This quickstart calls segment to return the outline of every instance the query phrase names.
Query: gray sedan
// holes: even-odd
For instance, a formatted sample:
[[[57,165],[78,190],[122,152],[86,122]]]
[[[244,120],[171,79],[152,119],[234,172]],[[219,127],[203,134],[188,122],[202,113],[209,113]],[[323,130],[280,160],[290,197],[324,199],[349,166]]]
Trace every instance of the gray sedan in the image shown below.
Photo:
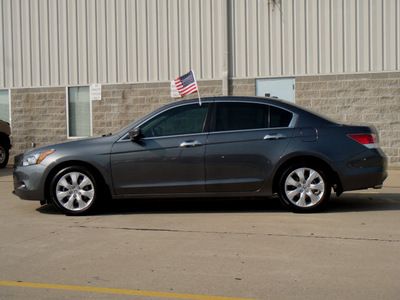
[[[251,97],[216,97],[202,99],[202,106],[195,100],[183,101],[168,105],[135,122],[118,133],[113,135],[53,145],[30,151],[19,157],[14,173],[14,191],[21,199],[38,200],[42,203],[54,203],[65,213],[73,215],[87,214],[100,204],[112,205],[113,199],[130,198],[215,198],[220,197],[241,198],[268,197],[276,193],[287,208],[297,212],[310,212],[320,210],[329,199],[332,189],[339,195],[345,191],[372,188],[380,188],[387,175],[387,160],[378,143],[377,130],[372,126],[352,126],[337,123],[287,102],[274,99]]]

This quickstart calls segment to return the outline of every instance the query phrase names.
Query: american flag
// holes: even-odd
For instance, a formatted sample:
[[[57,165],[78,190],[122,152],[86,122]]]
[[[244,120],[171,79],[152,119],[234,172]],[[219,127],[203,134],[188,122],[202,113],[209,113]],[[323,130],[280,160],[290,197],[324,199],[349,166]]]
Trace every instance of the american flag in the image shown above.
[[[194,75],[193,71],[188,72],[188,73],[181,76],[174,80],[175,85],[179,94],[182,96],[198,92],[197,84]]]

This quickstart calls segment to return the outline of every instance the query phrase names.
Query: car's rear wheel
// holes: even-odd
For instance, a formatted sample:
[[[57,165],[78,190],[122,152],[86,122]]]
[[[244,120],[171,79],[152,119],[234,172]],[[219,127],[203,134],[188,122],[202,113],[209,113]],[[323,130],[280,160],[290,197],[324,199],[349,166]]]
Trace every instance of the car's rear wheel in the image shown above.
[[[9,148],[5,145],[1,144],[0,147],[0,168],[2,168],[6,167],[9,159]]]
[[[50,196],[53,202],[64,212],[69,215],[82,215],[92,211],[97,203],[100,196],[99,194],[99,190],[95,176],[85,168],[78,166],[64,168],[53,177],[50,188]]]
[[[307,164],[297,164],[299,165],[289,167],[282,174],[279,181],[279,189],[278,194],[283,204],[294,212],[313,212],[321,209],[325,205],[331,194],[331,186],[327,177],[323,169]]]

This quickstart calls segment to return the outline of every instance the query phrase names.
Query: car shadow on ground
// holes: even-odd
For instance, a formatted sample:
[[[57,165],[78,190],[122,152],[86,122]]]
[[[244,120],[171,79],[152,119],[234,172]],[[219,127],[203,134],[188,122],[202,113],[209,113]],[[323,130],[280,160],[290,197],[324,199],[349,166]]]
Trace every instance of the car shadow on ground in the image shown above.
[[[267,200],[261,199],[135,199],[113,200],[111,206],[108,202],[92,214],[99,215],[139,214],[173,214],[218,213],[230,213],[267,212],[284,212],[285,210],[281,205],[278,198],[273,197]],[[51,214],[62,214],[54,204],[48,204],[37,209],[40,213]]]
[[[97,215],[155,214],[187,214],[210,213],[283,213],[290,213],[287,209],[283,207],[277,197],[272,197],[267,199],[163,199],[140,199],[112,200],[112,206],[108,202],[100,209],[92,214]],[[400,193],[388,193],[365,192],[361,193],[346,193],[338,197],[333,194],[325,209],[319,213],[342,213],[353,212],[376,211],[385,211],[400,210]],[[45,214],[62,214],[54,204],[48,204],[37,209],[38,212]]]

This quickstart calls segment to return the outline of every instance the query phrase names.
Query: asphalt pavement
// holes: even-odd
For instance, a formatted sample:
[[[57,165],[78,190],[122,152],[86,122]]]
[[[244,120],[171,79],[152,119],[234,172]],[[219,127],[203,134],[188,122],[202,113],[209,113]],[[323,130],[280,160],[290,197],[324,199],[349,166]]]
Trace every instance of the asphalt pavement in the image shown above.
[[[383,189],[344,193],[340,198],[333,196],[325,212],[313,214],[294,214],[283,209],[276,198],[261,200],[140,200],[111,202],[104,213],[81,217],[65,216],[52,205],[40,206],[38,202],[21,200],[12,194],[12,169],[1,169],[0,177],[0,299],[198,299],[202,300],[277,299],[400,299],[400,170],[390,170]]]

